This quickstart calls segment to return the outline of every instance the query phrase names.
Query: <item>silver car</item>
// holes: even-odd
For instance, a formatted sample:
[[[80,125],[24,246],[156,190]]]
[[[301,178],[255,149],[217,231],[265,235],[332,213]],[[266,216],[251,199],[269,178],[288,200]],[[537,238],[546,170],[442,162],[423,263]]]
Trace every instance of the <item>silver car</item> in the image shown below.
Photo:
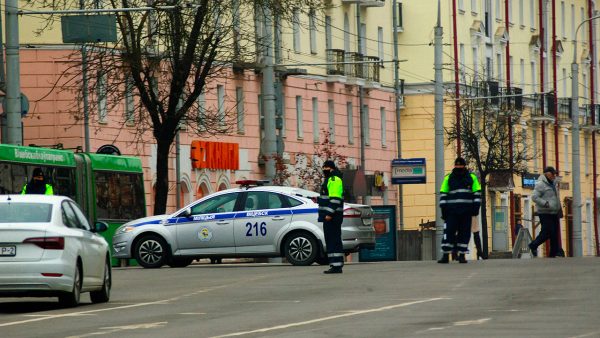
[[[147,268],[158,268],[165,264],[175,267],[187,267],[194,259],[205,258],[219,259],[238,257],[285,257],[292,265],[309,265],[315,262],[327,264],[324,235],[321,223],[317,221],[317,193],[299,188],[255,185],[255,181],[243,181],[241,187],[217,192],[194,202],[173,214],[147,217],[126,223],[117,230],[113,238],[113,257],[122,259],[135,258],[140,265]],[[343,243],[345,252],[355,252],[362,248],[372,249],[375,245],[375,233],[372,222],[373,213],[370,206],[345,203],[342,230]]]
[[[92,228],[78,205],[68,197],[40,195],[0,195],[0,296],[11,297],[27,297],[32,296],[51,297],[58,296],[61,303],[67,306],[76,306],[80,301],[80,293],[89,292],[93,303],[109,302],[111,286],[111,265],[109,245],[103,237],[97,234],[109,228],[105,222],[98,222]]]

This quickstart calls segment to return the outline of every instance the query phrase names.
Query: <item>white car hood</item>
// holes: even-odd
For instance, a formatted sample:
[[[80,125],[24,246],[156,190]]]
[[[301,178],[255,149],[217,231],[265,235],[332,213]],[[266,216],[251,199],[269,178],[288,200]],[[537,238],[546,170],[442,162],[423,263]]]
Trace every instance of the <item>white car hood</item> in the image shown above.
[[[172,215],[168,214],[164,214],[162,215],[150,216],[138,219],[133,220],[123,225],[126,226],[138,226],[142,224],[154,223],[157,221],[166,220]]]

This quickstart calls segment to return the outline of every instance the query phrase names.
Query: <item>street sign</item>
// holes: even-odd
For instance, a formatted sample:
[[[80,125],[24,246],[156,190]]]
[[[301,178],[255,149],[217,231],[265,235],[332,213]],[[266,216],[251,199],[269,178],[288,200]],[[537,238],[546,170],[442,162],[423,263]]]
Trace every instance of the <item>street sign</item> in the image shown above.
[[[102,42],[117,42],[116,16],[113,14],[107,14],[105,15],[81,15],[61,16],[61,22],[62,34],[64,43],[79,43]]]
[[[392,162],[392,184],[419,184],[426,183],[426,162],[425,158],[413,158],[409,159],[394,159]]]

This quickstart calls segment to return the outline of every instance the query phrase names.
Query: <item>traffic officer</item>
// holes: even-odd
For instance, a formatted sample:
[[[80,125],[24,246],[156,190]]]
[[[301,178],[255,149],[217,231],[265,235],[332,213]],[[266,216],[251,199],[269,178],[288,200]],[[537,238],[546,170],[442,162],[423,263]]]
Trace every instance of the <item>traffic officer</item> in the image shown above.
[[[43,172],[41,168],[34,168],[31,179],[29,183],[25,184],[22,190],[21,194],[35,194],[54,195],[53,188],[51,184],[47,183],[46,179]]]
[[[326,160],[323,165],[324,180],[321,187],[321,195],[318,199],[319,209],[318,208],[319,222],[323,222],[323,227],[330,269],[325,271],[326,274],[341,273],[344,262],[344,257],[342,240],[341,235],[341,227],[343,219],[343,187],[342,174],[336,167],[334,161]]]
[[[481,200],[480,191],[481,189],[477,177],[466,168],[466,162],[464,158],[458,157],[454,163],[455,167],[450,174],[446,175],[440,189],[440,206],[442,213],[442,217],[445,221],[444,236],[442,240],[442,245],[443,256],[437,263],[449,263],[449,254],[455,249],[458,253],[458,261],[461,263],[467,263],[465,256],[468,252],[468,244],[470,240],[471,230],[472,216],[478,216]]]

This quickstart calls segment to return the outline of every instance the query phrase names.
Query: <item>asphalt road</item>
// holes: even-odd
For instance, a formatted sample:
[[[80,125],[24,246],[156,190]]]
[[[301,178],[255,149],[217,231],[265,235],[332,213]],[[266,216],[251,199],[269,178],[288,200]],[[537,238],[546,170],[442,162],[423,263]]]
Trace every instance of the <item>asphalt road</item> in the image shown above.
[[[113,290],[111,300],[108,304],[91,304],[88,295],[82,297],[84,304],[77,308],[61,309],[54,299],[0,299],[0,337],[234,337],[559,337],[600,337],[600,260],[596,258],[578,258],[495,260],[443,265],[432,262],[402,262],[354,263],[346,266],[342,275],[323,275],[321,266],[295,267],[284,264],[198,264],[179,269],[165,268],[154,270],[135,268],[113,269]]]

